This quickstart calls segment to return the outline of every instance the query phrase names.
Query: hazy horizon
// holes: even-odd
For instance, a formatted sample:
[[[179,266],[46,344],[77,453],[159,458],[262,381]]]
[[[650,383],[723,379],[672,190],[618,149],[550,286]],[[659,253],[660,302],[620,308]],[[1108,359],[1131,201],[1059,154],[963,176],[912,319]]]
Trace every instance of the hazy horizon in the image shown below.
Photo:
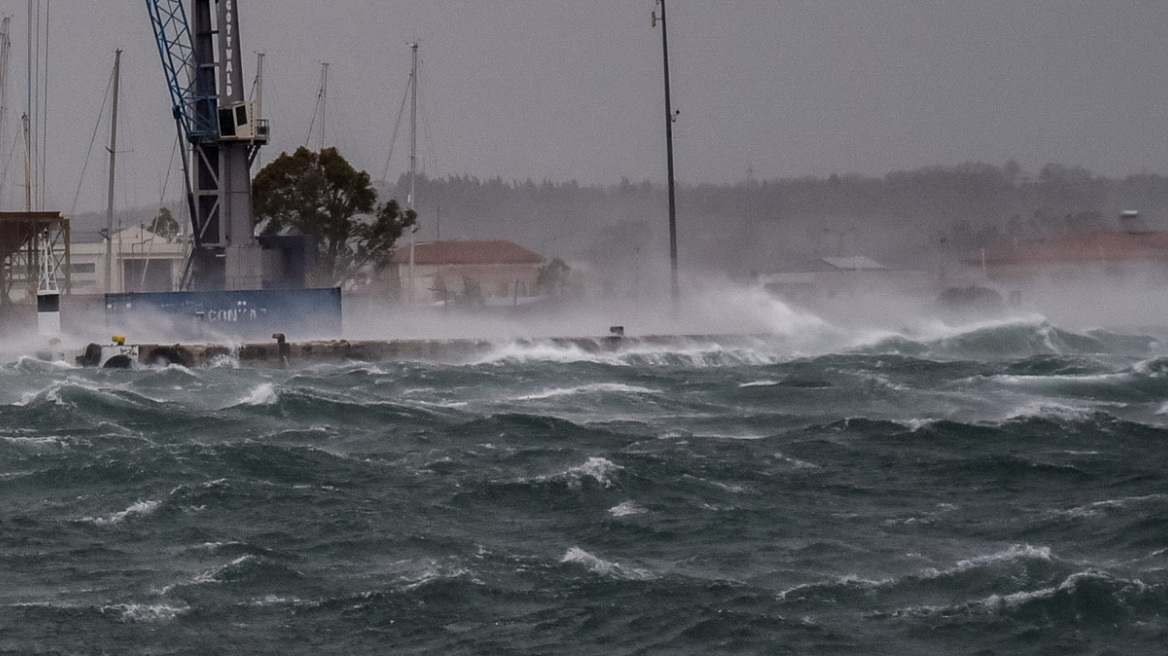
[[[1168,74],[1159,63],[1168,60],[1168,48],[1157,28],[1168,20],[1168,4],[1146,0],[1111,3],[1028,1],[824,4],[805,2],[705,4],[674,0],[668,6],[673,101],[682,114],[675,127],[678,180],[693,184],[768,179],[855,173],[868,176],[931,165],[1017,160],[1028,171],[1054,161],[1109,176],[1168,171]],[[357,166],[381,178],[410,69],[409,42],[421,43],[419,165],[432,176],[458,175],[612,184],[623,178],[661,182],[665,176],[660,30],[648,24],[653,1],[552,4],[531,2],[450,3],[348,1],[326,5],[288,0],[239,0],[246,81],[255,75],[255,52],[265,52],[263,113],[273,122],[273,142],[260,154],[260,164],[307,142],[324,62],[330,62],[326,138]],[[168,98],[145,6],[141,3],[34,0],[48,11],[47,205],[70,212],[105,208],[107,119],[101,111],[116,48],[124,48],[116,208],[147,206],[178,197],[177,173],[168,170],[175,139]],[[24,98],[27,2],[0,1],[0,13],[13,16],[8,121],[3,147],[9,160],[7,199],[21,198],[14,151]],[[405,170],[408,126],[403,121],[388,176],[391,181]]]

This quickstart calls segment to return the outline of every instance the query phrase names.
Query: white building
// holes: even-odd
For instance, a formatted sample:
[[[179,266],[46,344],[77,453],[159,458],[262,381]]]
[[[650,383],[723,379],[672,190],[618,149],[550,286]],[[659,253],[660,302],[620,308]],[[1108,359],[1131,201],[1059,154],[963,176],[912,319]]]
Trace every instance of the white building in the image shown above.
[[[401,297],[405,302],[425,306],[447,303],[492,306],[523,305],[542,298],[538,289],[539,273],[545,262],[543,257],[512,242],[495,240],[491,241],[446,241],[415,244],[411,266],[410,245],[400,245],[395,249],[389,274],[396,281]]]
[[[169,292],[177,289],[191,246],[188,236],[179,236],[169,240],[153,233],[140,225],[115,233],[112,241],[111,284],[106,284],[106,241],[82,243],[71,243],[71,270],[72,292],[76,294],[90,294],[136,292]]]

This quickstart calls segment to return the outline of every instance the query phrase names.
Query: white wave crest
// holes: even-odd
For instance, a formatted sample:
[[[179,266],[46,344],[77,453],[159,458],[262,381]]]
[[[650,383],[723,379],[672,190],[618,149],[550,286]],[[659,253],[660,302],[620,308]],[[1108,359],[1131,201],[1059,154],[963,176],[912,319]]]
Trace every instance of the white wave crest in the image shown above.
[[[961,560],[956,563],[954,571],[964,571],[973,568],[989,565],[1000,562],[1009,562],[1030,559],[1038,559],[1050,561],[1052,557],[1050,547],[1038,547],[1027,545],[1012,545],[1005,550]]]
[[[41,390],[31,392],[27,392],[22,395],[20,400],[13,403],[14,406],[25,407],[36,404],[45,403],[53,405],[65,405],[60,395],[61,390],[66,385],[73,384],[71,380],[63,382],[56,382]]]
[[[272,383],[263,383],[250,391],[247,396],[240,401],[239,405],[259,406],[274,405],[278,400],[279,396]]]
[[[613,517],[623,517],[632,515],[643,514],[648,511],[639,505],[632,501],[625,501],[607,510]]]
[[[445,563],[429,560],[422,565],[420,570],[403,576],[400,581],[403,585],[403,590],[414,590],[425,586],[435,581],[461,579],[466,579],[475,584],[482,584],[479,580],[473,578],[471,570],[454,561]]]
[[[980,605],[992,610],[1000,610],[1006,608],[1016,608],[1028,602],[1041,599],[1048,599],[1061,592],[1069,592],[1074,591],[1080,581],[1098,579],[1113,581],[1119,581],[1108,574],[1094,570],[1088,570],[1083,572],[1074,573],[1058,585],[1031,591],[1027,591],[1004,595],[993,594],[981,601]],[[1123,582],[1126,587],[1141,591],[1148,587],[1140,580],[1127,580]]]
[[[597,557],[578,547],[574,546],[566,551],[560,562],[580,565],[592,572],[603,576],[629,580],[649,580],[654,578],[653,574],[646,570],[638,568],[628,568],[614,562],[607,561]]]
[[[1064,510],[1054,511],[1055,515],[1075,517],[1088,517],[1097,515],[1101,512],[1109,510],[1123,510],[1133,505],[1154,502],[1163,502],[1168,499],[1168,495],[1162,494],[1152,494],[1135,497],[1127,497],[1094,502],[1086,505]]]
[[[160,622],[172,620],[190,610],[190,606],[183,606],[179,607],[162,604],[119,604],[115,605],[102,607],[102,611],[113,611],[120,612],[123,620],[131,622]]]
[[[91,523],[100,526],[118,524],[133,516],[144,515],[149,515],[156,511],[161,505],[161,501],[155,500],[149,500],[147,501],[139,501],[133,504],[124,510],[105,517],[84,517],[80,521]]]
[[[562,388],[553,388],[517,397],[513,400],[523,401],[539,400],[566,396],[596,393],[656,394],[661,391],[648,388],[617,383],[595,383],[586,385]]]
[[[895,579],[888,578],[880,579],[867,579],[854,574],[848,574],[828,580],[801,584],[781,591],[777,595],[780,600],[786,600],[790,597],[796,600],[805,594],[811,594],[818,590],[826,589],[835,586],[843,586],[847,588],[857,588],[863,590],[870,590],[888,586],[894,583]]]
[[[590,457],[584,464],[570,468],[561,474],[549,477],[544,477],[544,480],[563,478],[567,480],[569,486],[575,489],[579,487],[584,479],[590,478],[606,488],[612,488],[614,484],[611,475],[624,468],[602,457]]]
[[[603,352],[588,350],[576,345],[543,340],[531,342],[509,342],[495,347],[471,364],[494,364],[535,361],[540,362],[574,363],[581,362],[596,362],[615,365],[624,364],[613,352],[607,351]]]

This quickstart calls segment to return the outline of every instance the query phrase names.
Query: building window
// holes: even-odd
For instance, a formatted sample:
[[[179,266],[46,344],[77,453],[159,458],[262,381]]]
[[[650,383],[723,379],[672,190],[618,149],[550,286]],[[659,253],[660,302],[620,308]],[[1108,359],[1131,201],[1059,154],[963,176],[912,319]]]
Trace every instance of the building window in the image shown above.
[[[72,274],[96,274],[96,263],[72,263],[70,269]]]

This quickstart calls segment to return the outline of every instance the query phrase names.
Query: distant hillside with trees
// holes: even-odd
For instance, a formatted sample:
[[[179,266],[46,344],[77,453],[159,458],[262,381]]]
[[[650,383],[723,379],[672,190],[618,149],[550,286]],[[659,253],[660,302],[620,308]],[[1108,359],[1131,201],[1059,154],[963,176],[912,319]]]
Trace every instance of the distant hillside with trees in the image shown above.
[[[1078,228],[1113,227],[1121,210],[1137,209],[1152,228],[1168,226],[1168,177],[1148,172],[1121,178],[1098,177],[1082,167],[1049,164],[1036,173],[1025,172],[1014,161],[999,165],[976,162],[893,172],[881,177],[846,175],[775,180],[748,179],[732,185],[680,185],[678,195],[679,242],[683,264],[736,273],[766,269],[778,259],[798,254],[862,254],[911,264],[912,259],[941,250],[956,254],[978,248],[1007,235],[1024,239],[1044,238]],[[421,239],[435,239],[440,228],[442,239],[510,239],[547,256],[589,260],[601,264],[665,255],[667,224],[666,194],[662,185],[624,180],[613,186],[583,186],[573,182],[483,180],[465,175],[434,179],[421,175],[416,181]],[[393,197],[406,198],[409,183],[404,177],[387,191]]]
[[[1072,230],[1114,226],[1121,210],[1138,210],[1149,227],[1168,230],[1168,176],[1146,172],[1120,178],[1097,176],[1082,167],[1051,164],[1029,173],[1013,162],[997,165],[976,162],[950,166],[933,166],[881,176],[842,175],[773,180],[747,179],[734,184],[681,184],[678,197],[679,244],[682,264],[737,274],[777,267],[784,259],[811,254],[862,254],[911,266],[916,259],[944,252],[957,256],[1004,237],[1026,240],[1054,237]],[[487,179],[465,176],[430,178],[421,174],[415,181],[420,239],[463,239],[508,239],[547,256],[569,261],[588,260],[598,266],[638,267],[651,260],[667,257],[667,206],[664,185],[624,180],[609,186],[581,185],[575,182]],[[152,207],[118,213],[122,227],[150,223],[159,209]],[[377,185],[379,198],[396,198],[404,206],[409,191],[405,176],[395,183]],[[73,218],[75,231],[94,232],[106,223],[103,212]],[[171,207],[184,232],[190,229],[183,208]]]

